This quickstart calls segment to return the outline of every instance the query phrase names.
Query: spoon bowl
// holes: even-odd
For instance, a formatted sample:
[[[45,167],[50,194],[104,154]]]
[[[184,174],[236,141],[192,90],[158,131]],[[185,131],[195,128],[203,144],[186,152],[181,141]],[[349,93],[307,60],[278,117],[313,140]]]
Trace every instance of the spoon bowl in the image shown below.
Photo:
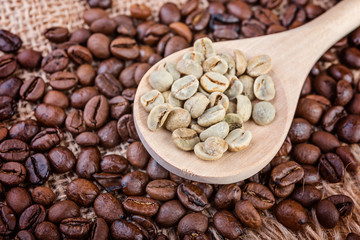
[[[140,103],[141,96],[152,89],[148,82],[149,75],[165,62],[177,63],[185,53],[193,49],[189,48],[175,53],[163,59],[152,67],[144,76],[138,87],[134,103],[134,116],[135,126],[142,143],[153,158],[166,169],[184,178],[196,181],[217,184],[226,184],[236,182],[247,178],[257,173],[271,161],[280,148],[286,137],[292,121],[303,84],[309,71],[319,57],[338,40],[355,28],[360,25],[360,5],[358,0],[345,0],[315,20],[303,26],[293,30],[276,34],[254,38],[213,43],[217,53],[226,53],[234,57],[234,50],[239,49],[246,55],[247,59],[259,55],[266,54],[270,56],[273,62],[273,67],[269,74],[273,79],[276,91],[275,97],[271,102],[276,110],[275,120],[266,126],[258,126],[251,119],[244,124],[245,130],[250,130],[253,136],[250,145],[245,149],[238,152],[227,152],[217,161],[205,161],[198,158],[192,151],[185,152],[175,147],[171,138],[171,133],[162,128],[154,132],[147,128],[147,113]]]

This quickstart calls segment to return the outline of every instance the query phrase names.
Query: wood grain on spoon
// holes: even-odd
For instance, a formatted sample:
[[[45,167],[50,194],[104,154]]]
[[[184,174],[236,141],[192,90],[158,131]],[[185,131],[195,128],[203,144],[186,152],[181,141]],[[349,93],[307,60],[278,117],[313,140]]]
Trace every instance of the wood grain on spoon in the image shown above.
[[[276,90],[276,96],[272,101],[277,111],[275,119],[269,126],[258,126],[252,121],[245,122],[245,129],[250,130],[253,135],[252,141],[247,148],[239,152],[226,152],[222,158],[216,161],[204,161],[197,158],[193,152],[185,152],[176,148],[171,139],[171,133],[163,128],[155,132],[150,131],[147,126],[147,118],[148,114],[143,108],[140,102],[140,98],[143,94],[152,89],[148,82],[149,75],[161,64],[165,62],[177,63],[185,53],[192,50],[191,48],[180,51],[165,58],[151,68],[144,76],[137,90],[134,106],[134,118],[139,137],[150,154],[157,162],[168,170],[182,177],[201,182],[224,184],[235,182],[248,178],[259,171],[271,161],[281,146],[286,137],[292,121],[303,84],[311,68],[324,52],[337,41],[360,25],[360,0],[344,0],[313,21],[301,27],[288,31],[276,34],[254,38],[214,43],[217,53],[227,53],[234,57],[233,50],[238,49],[244,52],[248,59],[257,55],[268,54],[273,60],[273,70],[268,74],[272,75]]]

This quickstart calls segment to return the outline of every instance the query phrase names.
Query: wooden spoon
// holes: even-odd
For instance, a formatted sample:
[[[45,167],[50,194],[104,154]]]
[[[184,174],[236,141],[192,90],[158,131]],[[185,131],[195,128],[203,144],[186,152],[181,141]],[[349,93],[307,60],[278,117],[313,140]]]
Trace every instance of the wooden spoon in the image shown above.
[[[140,139],[152,157],[164,168],[182,177],[196,181],[217,184],[226,184],[236,182],[247,178],[257,173],[271,161],[284,142],[293,119],[297,104],[303,84],[311,68],[323,53],[344,36],[360,25],[360,0],[344,0],[312,22],[293,30],[271,35],[253,38],[214,43],[217,53],[227,53],[234,57],[233,50],[238,49],[244,52],[248,59],[256,55],[267,54],[272,58],[273,68],[270,74],[273,78],[276,90],[276,97],[272,102],[276,109],[276,117],[270,125],[264,126],[258,126],[251,120],[245,123],[245,129],[250,130],[253,136],[251,143],[246,149],[239,152],[226,152],[221,159],[214,161],[206,161],[198,159],[193,152],[185,152],[176,148],[171,139],[171,133],[163,128],[155,132],[150,131],[147,126],[148,113],[144,110],[140,102],[140,98],[143,94],[152,89],[148,82],[148,77],[161,64],[165,62],[177,63],[185,53],[193,49],[189,48],[175,53],[163,59],[152,67],[144,76],[138,87],[134,104],[134,121]]]

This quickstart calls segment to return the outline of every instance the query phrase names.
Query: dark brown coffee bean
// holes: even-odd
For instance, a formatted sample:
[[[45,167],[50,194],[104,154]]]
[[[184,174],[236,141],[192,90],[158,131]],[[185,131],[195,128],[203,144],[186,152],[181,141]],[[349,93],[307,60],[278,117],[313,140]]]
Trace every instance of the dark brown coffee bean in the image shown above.
[[[298,182],[302,179],[304,175],[304,171],[301,166],[297,163],[293,161],[288,161],[283,163],[282,163],[272,169],[271,174],[271,179],[275,184],[280,186],[281,187],[286,187],[293,184]]]
[[[151,198],[162,201],[166,201],[170,200],[174,198],[176,193],[177,185],[176,183],[170,180],[162,179],[158,179],[160,180],[154,180],[150,182],[149,183],[146,187],[146,191]]]
[[[56,224],[67,218],[78,217],[80,216],[80,209],[76,203],[72,201],[68,200],[63,200],[57,202],[48,209],[48,220]]]
[[[76,239],[80,239],[84,238],[88,235],[90,228],[90,223],[88,219],[77,217],[79,218],[68,218],[61,221],[59,228],[60,231],[69,238]]]
[[[316,215],[317,219],[321,225],[325,228],[334,228],[337,224],[339,220],[340,215],[336,207],[330,200],[324,199],[317,204],[316,209]]]
[[[35,235],[37,239],[42,240],[60,240],[61,238],[60,234],[57,228],[57,226],[50,222],[46,221],[42,222],[43,223],[38,224],[35,230]]]
[[[219,2],[210,2],[207,9],[209,13],[210,13],[212,17],[213,16],[216,14],[224,14],[226,10],[226,9],[223,3]],[[190,2],[192,1],[187,1]]]
[[[117,23],[118,24],[117,28],[117,32],[121,35],[128,36],[132,37],[136,35],[136,30],[133,21],[129,16],[123,15],[119,15],[113,18]]]
[[[345,169],[351,172],[356,172],[358,168],[359,163],[358,162],[348,146],[341,146],[336,149],[336,154],[340,157],[343,162]]]
[[[11,97],[5,96],[0,96],[0,119],[1,121],[9,119],[16,113],[17,107],[16,102]]]
[[[97,58],[101,59],[105,59],[110,57],[110,51],[109,47],[111,42],[110,38],[105,35],[102,33],[95,33],[90,36],[87,42],[87,47],[93,55]],[[94,24],[98,24],[104,20],[102,19],[106,19],[107,18],[103,18],[93,22],[92,27]],[[115,24],[113,20],[109,19],[106,20],[110,20],[113,24]]]
[[[321,95],[329,99],[331,99],[335,98],[336,94],[336,82],[333,78],[326,74],[319,74],[313,81],[313,87],[316,92]]]
[[[45,206],[52,204],[55,199],[55,195],[53,191],[50,188],[42,186],[41,186],[34,188],[31,194],[32,198],[34,202]]]
[[[160,208],[156,217],[156,221],[160,226],[167,227],[175,226],[178,221],[186,214],[186,211],[182,204],[177,200],[173,200],[166,202],[160,206]]]
[[[306,18],[306,13],[304,9],[294,4],[290,4],[287,8],[282,19],[282,24],[285,26],[290,28],[291,29],[297,27],[301,25],[305,22]],[[270,2],[274,2],[274,0],[264,0]],[[281,0],[277,0],[276,2],[281,3]]]
[[[33,184],[41,184],[45,183],[49,176],[51,171],[50,164],[46,156],[41,153],[37,153],[27,158],[24,165],[25,165],[29,182]]]
[[[35,135],[32,139],[30,144],[31,148],[37,151],[46,151],[58,145],[63,138],[63,134],[62,133],[59,129],[55,128],[48,128],[44,130]]]
[[[319,173],[316,167],[315,167],[311,165],[301,165],[304,170],[303,184],[316,184],[320,182],[321,180],[320,174]]]
[[[347,109],[350,113],[355,114],[360,114],[360,94],[358,93],[356,93],[350,103],[348,104]]]
[[[84,108],[88,101],[99,94],[98,90],[94,87],[89,87],[91,86],[87,87],[81,88],[72,93],[71,97],[70,95],[71,106],[75,108]]]
[[[14,99],[18,98],[19,94],[19,91],[22,85],[22,81],[19,78],[15,77],[11,77],[11,78],[0,80],[0,96],[6,96],[10,97]]]
[[[23,230],[19,231],[15,237],[15,240],[36,240],[34,235],[30,232],[26,230]]]
[[[264,35],[265,33],[266,26],[260,22],[254,19],[250,19],[248,20],[244,20],[242,23],[242,25],[241,30],[245,37],[255,37]]]
[[[112,148],[120,144],[121,139],[117,132],[117,122],[115,120],[108,122],[108,123],[98,130],[97,134],[99,137],[101,146],[108,148]]]
[[[268,26],[275,24],[280,24],[279,18],[278,18],[276,14],[275,14],[269,9],[263,8],[259,8],[254,11],[254,15],[257,20],[264,24]]]
[[[147,236],[151,239],[155,239],[157,235],[157,227],[153,221],[149,218],[144,217],[139,215],[133,215],[128,218],[128,221],[131,221],[131,223],[136,224],[141,228],[143,234],[147,237]]]
[[[42,97],[45,90],[45,87],[46,85],[44,81],[41,77],[31,77],[31,78],[25,81],[21,87],[19,91],[20,96],[25,100],[34,102],[35,101],[39,100]]]
[[[136,33],[138,37],[141,41],[143,41],[146,33],[151,26],[155,24],[155,21],[149,20],[151,21],[146,21],[141,23],[137,25],[136,29]]]
[[[223,29],[218,29],[213,32],[213,37],[214,37],[216,41],[220,41],[233,40],[238,38],[239,36],[237,32],[232,29],[229,29],[225,28]]]
[[[159,11],[159,18],[161,23],[168,25],[174,22],[178,22],[181,20],[181,16],[180,11],[177,6],[173,3],[168,2],[161,6],[160,10]]]
[[[242,224],[250,228],[257,228],[261,226],[262,222],[260,215],[250,201],[246,200],[241,200],[237,202],[236,201],[235,210],[235,214]]]
[[[94,209],[97,216],[103,218],[106,222],[110,223],[116,220],[122,219],[125,215],[121,202],[116,197],[109,193],[102,193],[95,199],[94,204]]]
[[[193,30],[197,32],[204,30],[207,26],[210,19],[210,15],[208,11],[200,9],[193,11],[192,13],[188,15],[185,21],[186,26],[187,25]]]
[[[76,172],[79,177],[88,178],[86,179],[91,179],[92,174],[93,174],[99,171],[100,160],[101,158],[100,152],[97,147],[86,147],[81,150],[79,154],[77,163],[76,164]]]
[[[177,191],[177,195],[181,203],[187,208],[193,211],[198,212],[202,211],[207,206],[208,202],[208,200],[206,196],[202,190],[198,187],[190,183],[183,183],[178,186]]]
[[[338,139],[333,135],[327,132],[321,131],[317,131],[319,132],[314,132],[311,137],[311,142],[315,145],[319,147],[323,152],[330,152],[335,151],[336,148],[340,146],[340,143]]]
[[[25,209],[20,216],[18,225],[21,230],[26,230],[33,231],[39,223],[43,222],[45,219],[46,213],[45,209],[42,205],[36,204],[34,204]]]
[[[189,14],[197,9],[199,5],[199,0],[190,0],[188,1],[182,5],[180,11],[181,11],[181,15],[184,16],[190,15]]]
[[[109,105],[107,99],[102,95],[97,95],[99,96],[92,97],[86,104],[84,110],[84,120],[87,126],[93,129],[97,129],[101,127],[106,123],[109,113]],[[119,135],[121,136],[120,132]]]
[[[344,165],[340,158],[337,154],[331,153],[326,153],[320,157],[319,166],[319,171],[323,179],[324,179],[332,183],[336,183],[342,181],[344,176]]]
[[[316,164],[321,154],[321,149],[316,146],[312,144],[305,143],[301,143],[301,144],[296,145],[293,152],[295,159],[298,163],[305,164]]]
[[[147,19],[151,14],[151,9],[145,4],[132,4],[130,7],[130,13],[133,18],[142,19]]]
[[[122,71],[125,65],[124,64],[124,63],[116,58],[112,57],[113,58],[109,58],[102,61],[99,66],[98,69],[97,73],[100,74],[105,73],[109,73],[113,75],[113,76],[117,78]],[[120,81],[121,83],[121,78]]]
[[[281,198],[285,198],[289,196],[290,196],[294,189],[295,188],[295,184],[292,184],[282,187],[274,182],[271,178],[269,182],[269,187],[270,189],[276,197]]]
[[[140,168],[144,168],[147,164],[150,157],[150,156],[141,142],[137,141],[138,142],[134,142],[131,144],[129,146],[126,153],[126,156],[130,164],[135,167]]]
[[[261,5],[266,8],[272,9],[275,8],[281,4],[283,2],[280,0],[260,0]]]
[[[80,45],[75,45],[68,48],[67,52],[70,58],[76,63],[81,65],[82,64],[86,63],[91,64],[93,60],[93,58],[91,52],[86,48]]]
[[[122,95],[125,99],[131,102],[134,102],[135,96],[137,89],[135,88],[127,88],[123,90]]]
[[[192,33],[189,27],[185,24],[181,22],[175,22],[169,25],[171,31],[184,38],[189,43],[193,42],[192,41]]]
[[[275,203],[275,199],[273,195],[269,189],[265,186],[261,184],[255,183],[250,183],[246,184],[243,190],[242,197],[243,200],[248,200],[253,204],[255,208],[261,210],[265,210],[271,208]]]
[[[349,233],[346,238],[346,240],[359,240],[360,239],[360,235],[353,233]]]
[[[43,99],[43,103],[50,105],[56,106],[62,108],[62,109],[66,109],[69,105],[69,100],[65,94],[59,91],[53,90],[51,90],[46,93]]]
[[[64,50],[60,49],[56,49],[58,50],[53,51],[43,58],[41,66],[44,71],[50,73],[52,73],[64,70],[68,65],[69,63],[69,58],[67,54]]]
[[[299,143],[307,141],[310,137],[312,132],[312,127],[308,121],[304,119],[300,118],[295,118],[293,121],[289,131],[288,135],[290,138],[291,142],[295,143]]]
[[[116,57],[121,59],[128,60],[136,59],[139,55],[139,48],[134,39],[125,37],[118,37],[111,42],[110,47],[111,53]]]
[[[0,141],[1,141],[7,137],[8,133],[7,127],[2,123],[0,123]],[[11,131],[11,128],[10,129]]]
[[[83,117],[83,113],[81,110],[73,109],[69,114],[66,119],[65,122],[65,126],[68,131],[74,134],[82,133],[82,132],[86,131],[86,126]]]
[[[14,73],[17,68],[17,65],[15,57],[12,55],[5,55],[0,57],[0,78],[5,78],[9,76]]]
[[[356,46],[359,46],[360,44],[360,28],[355,29],[353,32],[351,32],[348,38],[349,40],[349,44]]]
[[[236,0],[237,1],[232,1],[230,2],[226,5],[227,9],[228,12],[233,15],[242,20],[248,19],[251,18],[252,14],[252,11],[250,6],[246,3],[242,1]]]
[[[104,10],[99,8],[91,8],[85,11],[84,10],[83,18],[85,22],[87,25],[91,25],[92,22],[96,20],[101,18],[108,17],[108,13]]]
[[[235,184],[231,184],[227,185],[222,185],[216,193],[214,200],[214,204],[217,209],[230,209],[234,207],[236,202],[241,199],[241,189]]]
[[[44,32],[44,36],[50,41],[56,43],[61,43],[66,41],[69,35],[69,32],[67,28],[63,27],[53,27],[49,28]]]
[[[336,125],[340,119],[346,116],[347,116],[347,114],[345,110],[342,106],[335,106],[328,109],[323,116],[321,124],[323,129],[329,132],[333,131]]]
[[[344,106],[348,103],[349,103],[352,98],[354,93],[352,87],[350,83],[345,80],[341,80],[337,82],[336,87],[336,96],[334,104],[342,106]]]
[[[82,132],[76,137],[75,142],[79,145],[84,147],[95,146],[98,144],[99,144],[100,140],[96,133],[90,132]]]
[[[125,210],[130,213],[134,214],[138,214],[142,216],[152,217],[153,216],[157,213],[159,208],[159,204],[154,200],[150,198],[137,196],[130,196],[125,199],[123,203]]]
[[[93,222],[91,233],[90,240],[107,240],[109,237],[109,228],[107,224],[103,218],[96,218],[94,224]]]
[[[117,191],[121,189],[121,183],[122,175],[118,174],[108,173],[103,172],[101,173],[96,173],[91,176],[96,180],[96,182],[99,184],[108,192],[112,192]]]
[[[337,134],[340,140],[341,140],[348,143],[358,143],[360,140],[360,117],[357,115],[347,115],[349,116],[345,117],[339,121],[337,129]]]
[[[0,203],[0,214],[1,218],[0,223],[0,234],[3,235],[8,235],[12,233],[15,229],[17,220],[16,221],[16,217],[14,213],[9,207],[2,203]]]
[[[110,154],[103,157],[100,163],[101,170],[108,173],[121,173],[127,169],[128,163],[126,159],[120,155]]]
[[[112,4],[112,0],[87,0],[88,5],[92,8],[101,8],[105,9],[107,8],[111,8]],[[96,237],[95,239],[97,239]]]
[[[173,53],[189,47],[189,43],[185,40],[185,38],[178,36],[172,36],[167,42],[166,46],[164,50],[164,57],[171,55]]]
[[[149,57],[148,64],[150,64],[152,66],[154,65],[162,59],[162,56],[158,54],[153,54]]]
[[[335,206],[339,212],[340,213],[340,217],[345,217],[351,214],[351,213],[354,208],[354,201],[349,197],[345,195],[341,195],[341,194],[339,195],[333,195],[327,198],[327,200],[331,201]]]
[[[20,140],[16,139],[8,139],[0,143],[0,156],[3,160],[7,161],[11,161],[20,162],[24,160],[28,157],[30,153],[29,146],[24,142]]]
[[[274,25],[269,26],[266,32],[266,34],[272,34],[282,32],[287,30],[286,28],[281,25],[276,24],[272,24]]]
[[[10,138],[13,138],[21,140],[27,142],[31,140],[38,132],[39,131],[39,127],[36,121],[31,119],[26,119],[28,120],[21,121],[11,126],[9,133]]]
[[[124,114],[119,120],[117,124],[117,130],[120,136],[123,141],[133,142],[134,141],[139,140],[139,138],[136,131],[132,114]]]
[[[130,110],[130,104],[128,100],[121,96],[117,96],[109,100],[110,110],[111,117],[115,119],[118,119],[123,115],[129,112]]]
[[[341,64],[332,64],[327,70],[328,74],[338,81],[340,80],[344,80],[350,83],[354,82],[353,81],[353,74],[350,69],[349,69],[345,66]]]
[[[305,186],[300,186],[295,189],[291,197],[293,199],[301,204],[306,208],[310,208],[311,207],[315,204],[321,200],[322,195],[321,191],[312,185],[303,185]]]
[[[342,52],[342,60],[345,65],[351,68],[355,68],[356,69],[360,68],[360,50],[354,47],[347,47],[349,48],[345,48]]]
[[[122,219],[121,219],[113,222],[110,228],[111,235],[114,240],[129,239],[144,239],[144,236],[141,231],[137,226]]]
[[[76,203],[81,206],[86,206],[84,207],[90,206],[95,199],[99,193],[99,189],[98,188],[95,184],[88,180],[80,178],[78,178],[69,183],[67,187],[66,194],[68,198]]]
[[[45,104],[41,104],[36,107],[35,112],[35,116],[38,122],[43,125],[47,127],[60,127],[64,124],[66,116],[66,115],[65,111],[61,108],[53,105]]]
[[[309,75],[306,79],[301,92],[301,97],[305,96],[311,93],[312,88],[311,83],[311,82]]]
[[[78,75],[79,82],[81,85],[86,86],[93,85],[96,74],[95,70],[94,69],[91,65],[87,64],[83,64],[79,66],[76,72],[77,77]]]
[[[90,30],[95,33],[99,33],[107,35],[110,35],[114,33],[117,27],[117,22],[114,20],[106,17],[104,18],[97,19],[91,23]]]
[[[290,199],[287,199],[282,201],[276,206],[275,211],[275,215],[278,221],[288,228],[294,231],[300,230],[308,221],[308,216],[306,210],[300,204],[295,201]]]
[[[165,48],[168,42],[174,35],[174,33],[170,32],[165,35],[158,41],[156,49],[157,49],[157,53],[161,55],[165,54],[164,53]]]
[[[152,46],[159,42],[160,39],[165,36],[170,32],[170,28],[167,25],[163,24],[154,24],[150,26],[149,27],[145,32],[143,40],[145,44]]]
[[[22,41],[18,36],[14,34],[9,31],[2,29],[0,29],[0,50],[6,53],[14,52],[18,51],[21,47],[22,45]]]
[[[121,92],[123,89],[123,88],[121,84],[113,75],[108,73],[103,73],[105,74],[99,74],[95,79],[95,84],[96,86],[102,94],[109,98],[115,97],[121,94]]]
[[[322,115],[324,111],[324,109],[321,104],[312,99],[302,98],[301,98],[297,106],[296,112],[296,116],[304,118],[312,124],[317,124],[321,118]]]
[[[59,173],[64,173],[70,171],[73,167],[75,165],[76,159],[74,155],[68,148],[61,146],[52,149],[49,153],[49,159],[52,166],[52,169]]]
[[[309,3],[305,7],[306,14],[309,19],[313,19],[319,16],[324,12],[325,12],[325,9],[324,9],[318,5]]]
[[[86,44],[87,41],[91,35],[91,33],[88,29],[82,28],[80,28],[72,32],[70,37],[69,42],[71,42],[79,44]]]
[[[0,169],[0,181],[5,184],[11,186],[16,186],[18,185],[24,181],[26,177],[26,171],[25,167],[21,164],[16,162],[7,162],[2,165]]]
[[[134,171],[126,174],[122,179],[121,184],[123,188],[122,189],[123,193],[129,196],[139,195],[143,195],[145,192],[145,188],[147,184],[149,181],[148,176],[144,173],[140,171]]]
[[[11,207],[14,212],[19,215],[28,207],[32,204],[32,200],[30,195],[28,191],[24,188],[20,187],[14,187],[7,191],[6,196],[6,202],[9,207]]]
[[[186,234],[196,231],[200,232],[204,232],[207,230],[208,226],[208,217],[201,213],[189,213],[182,218],[178,224],[177,229],[177,231],[180,236],[184,236]]]
[[[78,81],[79,81],[78,77],[74,74],[70,72],[54,72],[50,77],[50,81],[49,83],[52,88],[59,90],[68,90],[72,88],[77,85]]]
[[[150,178],[151,179],[167,179],[169,176],[169,172],[155,161],[153,158],[150,158],[148,163],[146,171]]]
[[[229,239],[238,239],[240,235],[244,234],[243,233],[242,228],[240,222],[236,219],[234,215],[228,211],[224,210],[218,212],[216,212],[213,218],[214,223],[215,227],[220,234],[225,237]]]

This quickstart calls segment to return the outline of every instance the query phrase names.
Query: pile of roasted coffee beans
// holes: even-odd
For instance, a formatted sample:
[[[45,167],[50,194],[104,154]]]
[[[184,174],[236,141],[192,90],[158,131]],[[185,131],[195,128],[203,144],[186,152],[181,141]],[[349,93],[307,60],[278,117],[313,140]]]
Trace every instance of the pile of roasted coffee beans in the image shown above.
[[[269,208],[279,222],[296,232],[309,222],[318,222],[325,228],[333,228],[342,219],[353,213],[354,201],[345,195],[322,196],[321,180],[341,185],[346,171],[357,175],[358,163],[349,145],[360,142],[360,85],[353,73],[360,68],[360,28],[341,40],[321,57],[321,62],[315,65],[306,81],[288,137],[274,160],[260,172],[245,181],[227,185],[213,185],[188,181],[166,171],[152,159],[138,140],[131,112],[136,87],[146,71],[161,58],[188,46],[198,39],[206,36],[215,41],[257,36],[276,32],[299,26],[321,14],[326,10],[305,0],[281,0],[211,1],[207,9],[200,9],[198,0],[191,0],[181,6],[166,2],[160,9],[159,22],[150,19],[151,9],[145,5],[131,5],[130,16],[121,15],[111,18],[103,8],[111,7],[111,0],[87,0],[91,8],[84,12],[85,27],[70,33],[68,29],[58,26],[46,30],[45,37],[54,44],[54,50],[46,55],[31,49],[22,49],[22,39],[7,30],[0,29],[0,50],[5,53],[0,59],[0,175],[1,189],[0,234],[2,239],[118,239],[168,239],[163,230],[172,227],[180,239],[213,239],[221,236],[231,239],[237,239],[250,228],[261,228],[263,212]],[[48,177],[71,172],[77,175],[66,187],[66,200],[58,200],[56,184],[49,184]],[[22,121],[17,120],[19,101],[36,106],[33,117]],[[16,68],[44,71],[48,74],[44,80],[36,73],[25,79],[18,78]],[[100,154],[126,142],[130,143],[125,157],[115,154]],[[75,155],[63,139],[65,134],[72,134],[81,151]],[[280,18],[275,12],[280,4],[287,8]],[[83,213],[93,209],[98,218],[92,219]],[[360,239],[355,233],[349,233],[347,240]],[[309,212],[314,207],[317,217],[311,218]]]

